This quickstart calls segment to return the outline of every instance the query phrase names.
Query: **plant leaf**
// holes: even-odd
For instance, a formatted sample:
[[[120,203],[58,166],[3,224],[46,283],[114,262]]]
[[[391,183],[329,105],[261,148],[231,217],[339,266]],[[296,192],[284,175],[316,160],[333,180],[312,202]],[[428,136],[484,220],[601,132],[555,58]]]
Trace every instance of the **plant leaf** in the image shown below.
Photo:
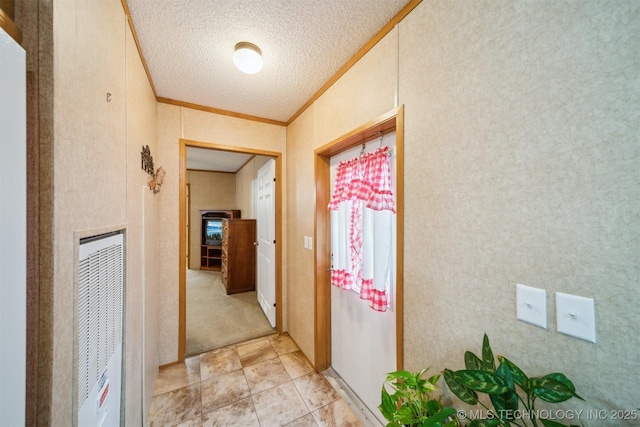
[[[509,417],[506,415],[515,415],[515,412],[518,408],[519,403],[517,392],[510,390],[508,392],[501,394],[491,394],[490,398],[496,412],[501,419],[506,420],[513,420],[513,416]]]
[[[480,420],[474,420],[466,427],[493,427],[502,424],[501,420],[497,419],[482,419]]]
[[[412,410],[409,406],[404,405],[398,409],[395,413],[393,417],[394,421],[396,421],[402,425],[409,425],[415,423],[416,420],[415,415]]]
[[[511,390],[515,391],[515,386],[513,377],[511,372],[509,368],[506,364],[502,363],[500,363],[500,364],[496,370],[496,375],[504,380],[506,384]]]
[[[546,419],[540,419],[540,420],[545,427],[566,427],[566,425],[558,422]]]
[[[529,380],[525,373],[516,365],[512,362],[506,358],[502,356],[498,356],[498,360],[503,364],[504,364],[508,367],[515,382],[517,384],[528,394],[530,390],[528,382]]]
[[[482,360],[475,355],[475,354],[470,351],[466,351],[464,356],[465,364],[466,369],[471,370],[481,370],[482,368]]]
[[[410,374],[407,378],[402,381],[404,381],[404,385],[409,388],[413,388],[417,386],[421,380],[421,376],[422,372],[419,372],[414,374]]]
[[[435,384],[439,379],[441,375],[440,374],[436,374],[429,378],[428,381],[431,384]]]
[[[443,408],[442,410],[428,418],[423,421],[422,427],[441,426],[441,422],[445,420],[456,413],[456,410],[452,408]]]
[[[399,379],[405,381],[413,377],[413,376],[414,375],[407,371],[397,371],[389,373],[387,375],[386,381],[389,382],[395,381]]]
[[[426,401],[426,407],[429,414],[435,414],[439,412],[442,408],[442,406],[437,400],[433,399]]]
[[[575,387],[573,383],[564,374],[560,373],[552,373],[544,376],[543,378],[551,378],[556,380],[560,382],[569,388],[575,395],[577,397],[583,400],[581,397],[576,394],[575,393]]]
[[[509,389],[504,380],[496,375],[490,372],[471,370],[462,370],[453,372],[453,376],[456,381],[466,387],[473,390],[489,394],[501,394],[506,393]]]
[[[445,382],[451,391],[462,401],[468,404],[474,405],[478,403],[478,397],[476,392],[466,387],[455,380],[453,376],[453,372],[447,369],[445,369],[443,374]]]
[[[495,372],[495,362],[492,350],[490,346],[489,339],[485,332],[483,340],[482,353],[482,360],[483,370],[490,372]]]
[[[396,409],[396,401],[387,391],[383,385],[381,395],[381,403],[378,407],[384,417],[389,421],[393,421],[393,414]]]
[[[571,382],[562,374],[554,373],[545,376],[541,378],[536,378],[530,379],[530,385],[536,395],[547,402],[556,403],[566,401],[572,397],[576,397],[582,400],[585,400],[575,393],[575,388]]]

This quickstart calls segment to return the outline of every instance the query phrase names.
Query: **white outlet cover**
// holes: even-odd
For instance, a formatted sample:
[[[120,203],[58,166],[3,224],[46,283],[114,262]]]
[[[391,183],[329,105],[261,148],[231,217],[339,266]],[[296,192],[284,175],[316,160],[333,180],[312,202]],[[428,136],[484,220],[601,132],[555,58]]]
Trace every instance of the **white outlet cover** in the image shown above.
[[[595,312],[593,299],[564,293],[556,292],[556,305],[557,327],[558,332],[588,341],[594,343],[596,342],[595,329]]]
[[[546,291],[544,290],[520,284],[516,284],[517,319],[547,329]]]

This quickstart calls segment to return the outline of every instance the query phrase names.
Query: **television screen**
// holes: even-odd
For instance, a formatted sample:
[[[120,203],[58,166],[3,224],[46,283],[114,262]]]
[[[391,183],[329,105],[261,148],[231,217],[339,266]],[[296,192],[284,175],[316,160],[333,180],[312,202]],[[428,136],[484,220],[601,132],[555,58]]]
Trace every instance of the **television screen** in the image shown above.
[[[206,245],[215,246],[220,246],[222,243],[222,219],[206,219],[205,237],[205,241]]]

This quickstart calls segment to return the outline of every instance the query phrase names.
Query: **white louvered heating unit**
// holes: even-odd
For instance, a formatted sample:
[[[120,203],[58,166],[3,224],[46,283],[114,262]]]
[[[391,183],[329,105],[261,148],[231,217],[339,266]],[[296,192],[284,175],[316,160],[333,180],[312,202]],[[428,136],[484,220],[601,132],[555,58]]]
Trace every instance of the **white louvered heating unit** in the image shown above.
[[[78,426],[119,426],[121,397],[123,301],[124,275],[124,259],[123,234],[110,234],[80,241],[79,259],[78,304],[77,310],[78,320],[78,385]]]

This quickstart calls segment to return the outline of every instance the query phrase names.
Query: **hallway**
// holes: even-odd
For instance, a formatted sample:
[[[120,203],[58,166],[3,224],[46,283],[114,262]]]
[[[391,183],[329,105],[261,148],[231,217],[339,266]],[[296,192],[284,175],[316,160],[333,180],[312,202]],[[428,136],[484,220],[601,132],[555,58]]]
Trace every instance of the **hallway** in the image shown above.
[[[185,364],[172,366],[160,370],[156,383],[148,420],[148,426],[208,427],[213,426],[237,426],[250,427],[285,426],[308,427],[337,426],[346,427],[363,425],[348,405],[321,374],[315,373],[310,363],[289,336],[272,334],[268,336],[225,347],[187,359]]]

